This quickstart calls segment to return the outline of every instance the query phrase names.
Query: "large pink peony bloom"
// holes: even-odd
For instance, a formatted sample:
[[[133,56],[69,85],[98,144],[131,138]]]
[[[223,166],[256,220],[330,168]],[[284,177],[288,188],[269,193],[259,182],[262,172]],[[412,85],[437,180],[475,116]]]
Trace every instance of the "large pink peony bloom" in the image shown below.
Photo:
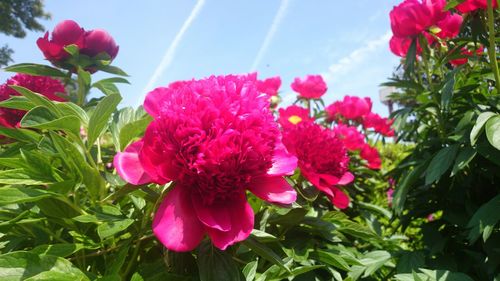
[[[336,186],[348,184],[353,181],[354,177],[348,170],[349,160],[346,150],[342,142],[337,138],[332,130],[323,128],[315,123],[309,122],[302,122],[296,125],[285,128],[283,135],[283,142],[288,150],[292,153],[297,156],[300,170],[303,176],[322,192],[324,192],[335,206],[342,209],[348,207],[350,201],[348,196],[340,189]]]
[[[444,8],[446,4],[446,0],[405,0],[397,6],[396,5],[390,13],[391,28],[395,36],[400,37],[415,37],[435,25],[446,16],[450,12],[445,12]]]
[[[144,103],[145,109],[154,119],[147,129],[143,138],[115,156],[114,165],[122,178],[133,184],[143,184],[151,182],[162,184],[173,180],[175,184],[164,199],[154,217],[153,230],[158,239],[171,251],[192,251],[207,233],[215,246],[223,250],[229,246],[248,237],[254,226],[254,214],[246,199],[246,190],[250,191],[258,197],[269,202],[284,204],[290,204],[296,200],[296,192],[282,176],[292,174],[297,164],[297,159],[287,152],[281,141],[280,131],[269,109],[269,97],[257,91],[255,75],[228,75],[198,80],[178,82],[164,88],[157,88],[148,94]]]
[[[391,137],[394,136],[395,132],[394,131],[391,127],[394,121],[394,120],[382,117],[379,115],[374,113],[370,113],[363,117],[363,127],[367,129],[372,128],[373,128],[375,132],[379,133],[385,136]]]
[[[437,26],[440,30],[436,35],[441,38],[446,39],[450,39],[455,37],[459,34],[461,26],[463,21],[463,17],[461,15],[457,14],[447,14],[443,19],[436,24]]]
[[[65,93],[64,85],[58,80],[49,77],[39,76],[35,76],[24,74],[16,74],[16,75],[7,80],[4,84],[0,85],[0,101],[6,100],[13,96],[19,96],[20,94],[8,86],[11,85],[21,86],[45,96],[49,99],[56,101],[65,101],[65,99],[60,96],[56,95],[56,93],[62,94]],[[19,127],[19,123],[24,115],[26,114],[26,111],[0,107],[0,126],[13,128],[14,127]]]
[[[455,7],[460,13],[468,13],[474,11],[478,9],[486,10],[487,8],[487,0],[466,0],[460,4]],[[492,0],[492,3],[494,8],[498,7],[498,1],[496,0]]]
[[[344,144],[347,149],[351,151],[355,151],[360,150],[365,146],[365,136],[361,133],[354,127],[342,124],[337,124],[333,129],[333,131]]]
[[[312,122],[315,120],[309,116],[309,110],[305,108],[295,105],[293,105],[286,108],[280,108],[279,111],[279,122],[282,127],[294,126],[300,123],[301,122]]]
[[[308,75],[303,79],[298,77],[294,79],[293,83],[291,84],[291,88],[301,96],[301,97],[309,99],[318,99],[325,94],[327,90],[327,86],[321,75]]]
[[[339,115],[349,120],[353,120],[361,118],[367,114],[371,112],[372,104],[372,100],[368,97],[362,98],[355,96],[345,96],[343,100],[335,102],[327,107],[326,110],[329,120],[336,120]]]
[[[262,80],[258,80],[257,83],[257,88],[261,93],[265,93],[270,96],[275,96],[277,95],[282,82],[280,76],[274,76],[276,77],[272,77]]]

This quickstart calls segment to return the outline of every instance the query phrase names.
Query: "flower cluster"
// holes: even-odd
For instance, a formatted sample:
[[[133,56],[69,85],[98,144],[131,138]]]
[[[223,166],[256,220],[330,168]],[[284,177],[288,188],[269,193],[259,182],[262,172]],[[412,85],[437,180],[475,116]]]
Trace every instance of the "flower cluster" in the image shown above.
[[[264,200],[274,203],[289,204],[296,200],[296,192],[282,176],[293,173],[297,163],[297,158],[288,153],[281,140],[281,133],[269,108],[269,96],[258,91],[256,75],[229,75],[197,80],[177,82],[167,87],[158,88],[149,93],[144,103],[144,108],[154,119],[147,129],[142,139],[128,146],[126,150],[115,156],[114,165],[121,176],[130,183],[139,185],[151,182],[163,184],[171,181],[175,183],[164,199],[153,221],[153,232],[167,248],[177,251],[190,251],[198,245],[205,235],[209,236],[216,247],[223,249],[248,237],[253,228],[254,214],[246,199],[247,190]]]
[[[66,59],[70,57],[70,55],[65,49],[66,46],[74,45],[78,47],[80,53],[89,57],[92,58],[100,54],[106,54],[111,61],[115,58],[119,50],[119,48],[112,37],[105,30],[97,29],[86,31],[75,22],[71,20],[65,20],[56,25],[49,39],[49,32],[46,32],[45,35],[37,40],[37,45],[43,53],[46,59],[56,65],[60,65],[64,63]]]
[[[35,76],[24,74],[16,74],[16,75],[7,80],[4,84],[0,85],[0,101],[4,101],[7,100],[13,96],[19,96],[20,94],[9,86],[11,85],[20,86],[45,96],[46,97],[51,100],[58,101],[65,101],[64,95],[65,91],[64,85],[58,80],[49,77],[41,76]],[[12,128],[19,127],[19,123],[24,115],[26,114],[26,111],[1,107],[0,108],[0,126]]]

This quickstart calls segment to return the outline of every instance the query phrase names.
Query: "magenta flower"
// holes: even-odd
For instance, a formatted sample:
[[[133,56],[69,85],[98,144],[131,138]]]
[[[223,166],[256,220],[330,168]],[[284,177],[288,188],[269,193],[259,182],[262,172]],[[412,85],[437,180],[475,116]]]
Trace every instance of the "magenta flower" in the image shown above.
[[[289,126],[285,128],[283,135],[283,142],[288,150],[298,157],[298,165],[303,176],[309,181],[318,189],[326,194],[327,196],[335,206],[341,209],[347,208],[350,201],[348,195],[343,192],[338,186],[344,185],[348,184],[354,180],[354,176],[348,171],[349,159],[346,149],[341,141],[337,138],[332,130],[323,128],[315,123],[309,122],[301,122],[294,126]]]
[[[104,30],[98,29],[85,32],[85,45],[81,52],[83,54],[93,57],[101,53],[105,53],[109,55],[112,61],[115,58],[119,50],[119,47],[109,33]]]
[[[393,198],[394,190],[391,186],[391,188],[389,188],[386,192],[389,208],[390,207],[392,206]]]
[[[66,59],[69,55],[64,49],[65,46],[76,45],[80,48],[84,48],[84,37],[85,31],[75,21],[69,20],[65,20],[57,24],[52,33],[51,39],[49,39],[49,32],[45,33],[44,37],[38,39],[37,44],[40,49],[43,53],[46,59],[52,62],[60,61]]]
[[[463,17],[461,15],[457,14],[447,14],[442,20],[437,23],[437,27],[441,30],[436,35],[441,38],[446,39],[450,39],[455,37],[458,36],[463,21]]]
[[[460,13],[468,13],[474,11],[478,9],[486,10],[487,8],[487,0],[466,0],[460,4],[455,7]],[[492,0],[493,8],[499,7],[498,6],[498,1],[496,0]]]
[[[176,83],[166,88],[157,88],[148,94],[144,103],[145,109],[154,119],[147,129],[143,138],[115,156],[114,165],[122,178],[133,184],[143,184],[151,182],[163,184],[173,180],[175,184],[165,197],[154,217],[153,228],[154,234],[168,249],[176,251],[189,251],[194,249],[207,234],[215,246],[223,250],[229,246],[248,237],[254,226],[254,214],[246,199],[247,189],[265,201],[282,204],[290,204],[296,200],[296,192],[282,176],[292,174],[297,164],[297,159],[287,152],[281,141],[280,131],[269,109],[269,97],[257,91],[255,75],[229,75]]]
[[[65,93],[64,85],[58,80],[49,77],[41,76],[35,76],[24,74],[16,74],[16,75],[7,80],[4,84],[0,85],[0,101],[4,101],[13,96],[19,96],[20,94],[8,86],[11,85],[22,86],[34,92],[38,93],[47,97],[48,99],[56,101],[66,101],[63,97],[56,95],[56,93],[62,94]],[[26,114],[26,111],[1,107],[0,108],[0,126],[8,127],[12,128],[19,127],[19,123],[24,115]]]
[[[395,132],[394,131],[391,127],[394,121],[394,120],[386,118],[384,118],[377,114],[373,113],[370,113],[363,117],[363,127],[366,129],[373,128],[375,132],[379,133],[385,136],[391,137],[394,136]]]
[[[312,122],[315,120],[309,116],[309,110],[305,108],[295,105],[293,105],[286,108],[280,108],[279,111],[279,122],[282,127],[293,126],[297,125],[301,122]]]
[[[367,161],[367,167],[373,170],[377,170],[381,168],[381,160],[380,155],[377,149],[366,144],[361,150],[360,154],[361,158],[362,158]]]
[[[358,151],[362,149],[366,144],[365,140],[365,136],[361,133],[354,127],[342,124],[337,124],[333,129],[333,131],[338,138],[342,141],[347,149],[351,151]]]
[[[269,96],[276,96],[278,93],[279,89],[281,86],[281,78],[278,76],[274,76],[276,77],[272,77],[262,80],[258,80],[257,83],[257,88],[259,92],[267,94]]]
[[[347,119],[351,120],[355,120],[361,118],[366,115],[370,113],[372,108],[372,100],[368,97],[362,98],[355,96],[345,96],[343,100],[335,102],[326,108],[327,115],[329,120],[336,120],[339,115]]]
[[[308,99],[318,99],[327,92],[327,86],[321,75],[307,75],[304,79],[298,78],[300,77],[295,78],[293,83],[291,84],[291,88],[296,92],[302,97]]]
[[[446,0],[405,0],[397,6],[396,5],[390,13],[391,28],[395,36],[400,37],[415,37],[435,25],[446,16],[450,12],[445,12],[444,8],[446,4]]]

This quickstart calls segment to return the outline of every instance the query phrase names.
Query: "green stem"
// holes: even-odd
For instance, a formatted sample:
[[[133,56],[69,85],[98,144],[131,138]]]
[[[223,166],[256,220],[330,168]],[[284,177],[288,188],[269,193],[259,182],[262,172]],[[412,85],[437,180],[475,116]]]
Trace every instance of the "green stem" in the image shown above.
[[[497,59],[495,39],[494,16],[492,4],[492,0],[487,0],[488,9],[487,10],[487,22],[489,34],[489,45],[488,52],[491,66],[495,79],[497,91],[497,94],[500,94],[500,74],[498,66]]]

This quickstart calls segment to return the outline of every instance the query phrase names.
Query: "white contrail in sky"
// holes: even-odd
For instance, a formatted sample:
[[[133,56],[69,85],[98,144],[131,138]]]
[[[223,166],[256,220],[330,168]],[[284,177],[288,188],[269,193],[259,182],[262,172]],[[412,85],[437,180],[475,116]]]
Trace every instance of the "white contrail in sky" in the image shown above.
[[[153,75],[148,82],[144,88],[140,100],[138,101],[141,105],[147,92],[151,90],[155,85],[158,79],[162,76],[165,71],[170,65],[174,58],[177,48],[183,37],[185,33],[189,28],[199,14],[202,8],[205,3],[205,0],[199,0],[193,8],[190,14],[183,24],[181,28],[176,35],[174,39],[170,45],[166,50],[160,63],[155,70]]]
[[[279,8],[267,33],[263,43],[260,48],[250,70],[254,72],[260,63],[270,44],[276,33],[279,28],[288,8],[290,0],[282,0]]]

